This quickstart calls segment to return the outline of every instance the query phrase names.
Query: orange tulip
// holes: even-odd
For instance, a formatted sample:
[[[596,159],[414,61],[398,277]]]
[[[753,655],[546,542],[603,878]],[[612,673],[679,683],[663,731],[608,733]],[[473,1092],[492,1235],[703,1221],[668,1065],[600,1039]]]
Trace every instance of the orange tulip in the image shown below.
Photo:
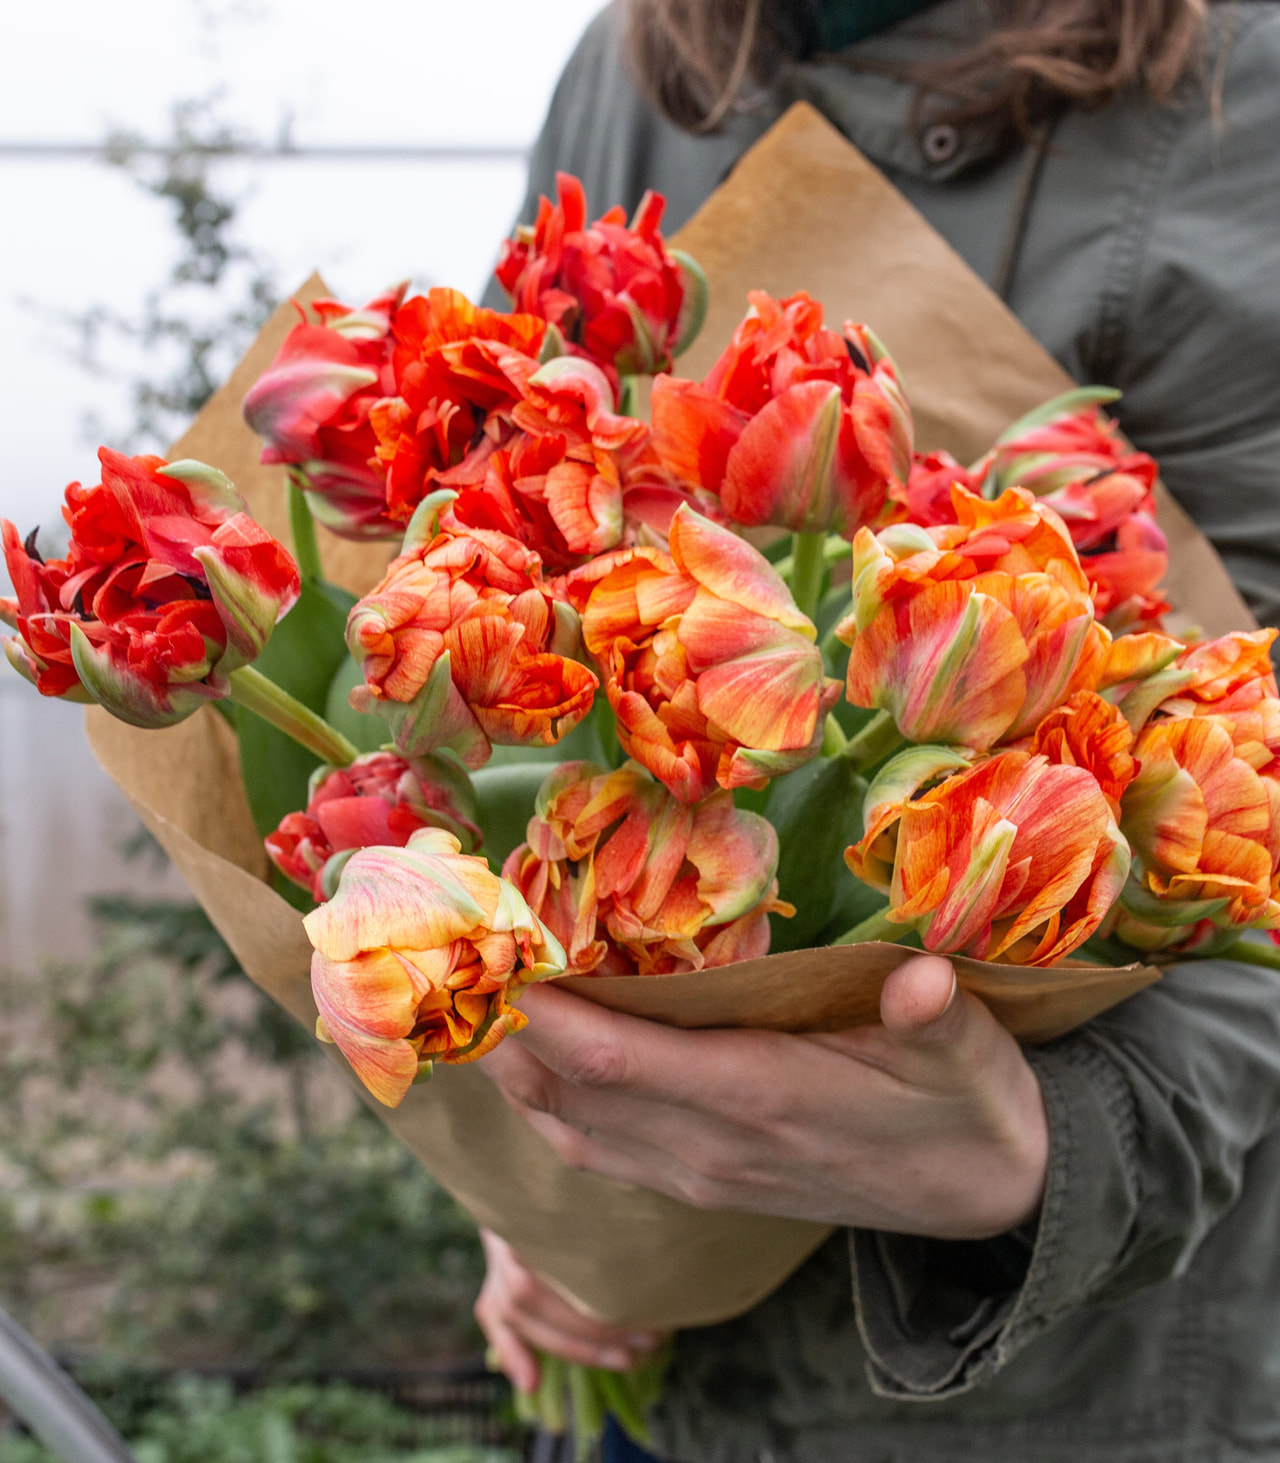
[[[393,562],[384,580],[351,609],[346,640],[365,677],[350,695],[352,707],[381,716],[390,726],[398,751],[412,758],[449,746],[471,767],[481,766],[490,754],[490,743],[553,745],[589,712],[599,681],[573,657],[580,642],[576,613],[553,598],[542,578],[538,555],[504,533],[442,526],[438,514],[454,495],[442,492],[425,499],[408,530],[402,555]]]
[[[881,523],[890,509],[889,494],[904,487],[911,467],[912,428],[910,410],[891,359],[875,335],[865,326],[846,324],[842,333],[822,327],[822,307],[803,292],[778,302],[763,292],[752,292],[750,312],[702,384],[665,377],[655,380],[652,398],[653,435],[661,458],[683,482],[718,493],[730,518],[744,525],[774,524],[800,532],[832,531],[851,537],[860,526]]]
[[[1068,534],[1059,517],[1021,489],[1008,489],[996,502],[986,502],[957,484],[951,489],[956,523],[935,526],[899,525],[876,534],[860,529],[853,547],[853,606],[837,633],[851,647],[846,692],[852,705],[889,710],[903,736],[916,743],[949,742],[980,750],[1030,734],[1045,715],[1081,689],[1094,689],[1105,670],[1112,638],[1095,620],[1089,587]]]
[[[1002,751],[970,768],[954,749],[914,747],[888,762],[866,794],[864,838],[845,853],[853,874],[890,895],[887,920],[918,932],[926,950],[1029,965],[1052,965],[1068,955],[1098,929],[1124,884],[1131,856],[1102,789],[1086,766],[1050,761],[1049,756],[1018,749]]]
[[[730,793],[716,792],[695,806],[680,803],[634,761],[613,772],[581,762],[563,764],[544,781],[528,829],[528,841],[511,853],[502,872],[567,949],[567,974],[667,974],[729,963],[767,954],[770,934],[768,914],[793,912],[776,898],[777,835],[765,818],[735,808]]]
[[[604,556],[569,575],[565,589],[581,612],[584,639],[600,670],[623,748],[686,803],[699,802],[716,787],[759,786],[815,756],[821,744],[826,713],[838,695],[838,682],[826,679],[812,624],[796,607],[783,581],[758,551],[727,530],[682,505],[671,522],[669,554],[641,546]]]
[[[512,886],[489,871],[483,858],[461,855],[459,840],[438,827],[415,832],[404,848],[376,847],[357,850],[344,867],[335,896],[306,917],[303,924],[313,945],[312,988],[319,1012],[317,1037],[337,1044],[366,1088],[383,1105],[397,1107],[410,1086],[430,1073],[432,1062],[456,1063],[475,1060],[528,1021],[509,1001],[527,984],[563,973],[564,952]]]
[[[1134,726],[1140,728],[1151,718],[1214,716],[1225,718],[1238,751],[1258,772],[1280,777],[1280,697],[1269,650],[1278,635],[1275,629],[1235,633],[1189,648],[1176,648],[1176,642],[1165,642],[1174,655],[1166,653],[1152,673],[1138,679],[1121,701],[1121,708]]]
[[[1153,718],[1139,735],[1135,750],[1142,769],[1122,800],[1122,826],[1135,854],[1134,874],[1124,892],[1114,931],[1123,939],[1144,949],[1194,949],[1205,952],[1231,943],[1244,928],[1280,929],[1280,781],[1274,774],[1274,757],[1267,776],[1259,773],[1247,757],[1258,745],[1246,737],[1244,757],[1237,750],[1230,716],[1194,714]]]

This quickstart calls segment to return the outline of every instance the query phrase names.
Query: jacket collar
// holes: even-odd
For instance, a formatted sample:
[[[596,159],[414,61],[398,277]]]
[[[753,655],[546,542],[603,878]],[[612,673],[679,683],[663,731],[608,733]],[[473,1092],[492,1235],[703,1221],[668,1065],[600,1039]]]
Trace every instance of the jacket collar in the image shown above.
[[[779,114],[795,101],[807,101],[817,108],[878,166],[930,181],[941,181],[989,161],[1002,150],[1002,140],[994,128],[969,125],[963,129],[945,128],[930,120],[941,110],[943,99],[926,94],[916,107],[918,87],[910,78],[914,68],[944,59],[968,47],[995,25],[988,0],[940,0],[893,26],[833,54],[817,55],[790,65],[772,90]]]

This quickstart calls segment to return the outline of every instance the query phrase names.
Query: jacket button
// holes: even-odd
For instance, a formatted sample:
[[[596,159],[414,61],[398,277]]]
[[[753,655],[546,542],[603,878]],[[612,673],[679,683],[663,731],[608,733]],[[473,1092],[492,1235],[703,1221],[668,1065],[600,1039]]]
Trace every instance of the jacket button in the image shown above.
[[[927,127],[921,136],[921,147],[926,160],[935,165],[942,165],[949,161],[956,155],[961,143],[961,136],[959,130],[951,124],[939,123]]]

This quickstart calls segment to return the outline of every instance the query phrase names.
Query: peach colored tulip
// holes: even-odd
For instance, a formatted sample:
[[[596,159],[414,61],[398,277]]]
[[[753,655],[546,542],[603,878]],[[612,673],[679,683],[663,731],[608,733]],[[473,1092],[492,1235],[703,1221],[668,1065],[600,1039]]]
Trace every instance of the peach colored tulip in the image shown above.
[[[429,1074],[433,1062],[456,1063],[475,1060],[528,1021],[510,1002],[526,984],[563,973],[565,953],[515,889],[489,870],[483,858],[461,855],[459,840],[439,828],[415,832],[404,848],[376,847],[358,850],[345,865],[335,895],[303,920],[313,946],[312,987],[319,1013],[317,1036],[337,1044],[366,1088],[385,1106],[396,1107],[414,1082]]]

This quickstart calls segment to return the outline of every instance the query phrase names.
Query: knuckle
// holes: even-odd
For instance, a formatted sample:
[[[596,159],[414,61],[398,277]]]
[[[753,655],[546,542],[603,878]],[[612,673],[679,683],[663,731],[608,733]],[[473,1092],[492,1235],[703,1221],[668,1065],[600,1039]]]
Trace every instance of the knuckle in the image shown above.
[[[533,1071],[523,1071],[511,1075],[503,1085],[504,1090],[510,1099],[522,1107],[541,1113],[551,1112],[554,1099],[554,1082],[546,1075]]]
[[[583,1047],[570,1061],[566,1073],[567,1080],[578,1086],[593,1087],[607,1087],[621,1084],[625,1079],[627,1072],[627,1058],[621,1043],[611,1039],[605,1039]]]

